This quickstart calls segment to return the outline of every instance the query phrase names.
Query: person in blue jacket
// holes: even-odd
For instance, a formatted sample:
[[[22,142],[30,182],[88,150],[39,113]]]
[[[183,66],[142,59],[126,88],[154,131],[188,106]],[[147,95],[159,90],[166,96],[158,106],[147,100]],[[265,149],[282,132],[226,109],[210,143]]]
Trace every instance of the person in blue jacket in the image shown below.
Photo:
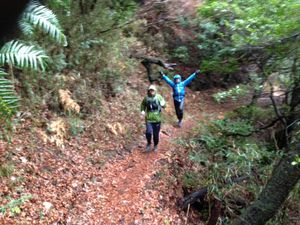
[[[185,88],[200,72],[201,71],[197,70],[186,79],[183,82],[181,76],[178,74],[177,74],[173,77],[173,81],[161,71],[160,72],[161,75],[163,80],[173,89],[173,95],[174,105],[176,113],[176,115],[178,119],[178,126],[181,127],[182,125],[183,114],[184,104],[185,92]]]

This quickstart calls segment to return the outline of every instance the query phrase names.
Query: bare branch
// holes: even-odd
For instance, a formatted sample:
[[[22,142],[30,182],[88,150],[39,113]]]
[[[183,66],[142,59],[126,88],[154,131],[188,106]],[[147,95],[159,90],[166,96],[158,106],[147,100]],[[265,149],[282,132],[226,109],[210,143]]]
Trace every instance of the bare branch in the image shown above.
[[[288,132],[287,125],[288,127],[286,119],[281,113],[278,108],[276,103],[274,99],[273,92],[274,94],[273,86],[270,82],[271,89],[270,98],[271,99],[274,110],[278,118],[282,123],[284,126],[284,133],[287,145],[288,145],[289,141],[288,140]]]
[[[147,75],[150,83],[152,83],[155,81],[157,81],[157,79],[153,78],[153,75],[152,64],[156,64],[166,69],[173,70],[174,68],[177,64],[175,63],[167,63],[162,60],[158,58],[155,58],[142,55],[132,55],[129,57],[133,57],[137,59],[141,59],[142,61],[141,60],[142,65],[146,68],[147,72]]]
[[[118,24],[116,21],[110,28],[103,30],[101,30],[97,33],[101,34],[115,30],[120,29],[134,22],[135,20],[136,19],[131,19],[133,20],[130,20],[122,24]]]

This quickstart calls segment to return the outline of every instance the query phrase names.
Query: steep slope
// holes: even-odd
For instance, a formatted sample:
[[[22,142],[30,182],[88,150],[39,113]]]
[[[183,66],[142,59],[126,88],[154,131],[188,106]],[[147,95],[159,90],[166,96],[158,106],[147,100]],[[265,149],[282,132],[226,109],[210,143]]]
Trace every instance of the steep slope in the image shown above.
[[[136,108],[125,112],[131,116],[119,116],[124,108],[121,95],[109,106],[115,110],[103,121],[86,121],[87,124],[95,123],[84,134],[72,137],[65,141],[65,147],[61,148],[52,143],[44,143],[38,133],[39,127],[35,127],[33,118],[24,119],[11,144],[7,146],[1,141],[1,164],[8,162],[14,164],[14,171],[6,177],[1,177],[1,205],[6,206],[14,199],[24,199],[18,206],[20,213],[14,213],[7,208],[6,213],[1,215],[0,220],[1,224],[12,224],[16,223],[33,224],[158,224],[166,223],[180,224],[185,220],[183,212],[178,211],[176,203],[183,196],[180,184],[172,174],[172,161],[176,155],[185,150],[174,142],[184,136],[191,134],[193,126],[197,124],[204,113],[216,111],[213,104],[208,104],[210,97],[208,93],[193,93],[188,90],[187,95],[185,122],[182,130],[174,127],[175,121],[170,90],[165,84],[159,87],[160,92],[167,98],[168,108],[164,113],[165,121],[163,125],[161,136],[161,142],[158,152],[143,153],[145,143],[144,132],[144,121],[139,116],[138,108],[147,87],[147,82],[140,72],[131,77],[132,81],[123,93],[130,97],[130,107]],[[131,134],[112,133],[107,124],[114,124],[116,121]],[[102,126],[105,121],[105,129],[98,129],[98,126]],[[29,200],[25,200],[26,195],[30,195]]]
[[[183,224],[186,219],[185,213],[178,210],[177,202],[182,196],[181,184],[174,175],[171,168],[178,155],[183,154],[187,151],[175,142],[181,138],[193,133],[192,128],[200,122],[204,114],[215,112],[223,112],[211,101],[209,92],[204,93],[187,91],[186,110],[184,125],[181,129],[174,127],[175,117],[171,95],[171,90],[164,84],[158,88],[168,102],[168,107],[164,113],[164,121],[161,136],[161,144],[157,153],[143,153],[145,143],[144,132],[144,121],[139,115],[139,106],[148,86],[144,69],[141,65],[129,79],[124,91],[113,98],[102,102],[102,109],[101,114],[85,119],[81,132],[70,135],[65,134],[70,127],[65,127],[62,119],[67,120],[67,116],[58,118],[61,133],[56,134],[62,137],[63,143],[58,142],[54,138],[52,143],[45,137],[46,122],[29,113],[20,118],[20,123],[16,128],[11,144],[0,140],[0,155],[1,171],[11,170],[1,176],[0,191],[0,224],[149,224]],[[178,1],[176,5],[170,4],[170,16],[176,16],[180,13],[185,13],[192,9],[191,5],[199,1]]]

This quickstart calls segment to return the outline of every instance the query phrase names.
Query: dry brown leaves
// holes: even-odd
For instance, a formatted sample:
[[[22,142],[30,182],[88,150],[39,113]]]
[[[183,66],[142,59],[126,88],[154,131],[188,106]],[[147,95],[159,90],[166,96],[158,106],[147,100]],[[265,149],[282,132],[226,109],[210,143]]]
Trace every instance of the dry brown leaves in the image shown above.
[[[123,125],[120,123],[119,122],[112,124],[108,124],[106,125],[109,131],[113,134],[117,136],[118,135],[124,135],[125,133],[125,129]]]
[[[178,211],[176,203],[181,194],[181,186],[172,173],[170,166],[174,161],[179,159],[174,156],[180,149],[171,140],[177,137],[182,137],[184,133],[190,131],[194,123],[185,123],[182,129],[175,128],[171,125],[163,124],[163,130],[167,130],[168,136],[161,132],[161,143],[157,153],[152,152],[148,154],[142,153],[140,146],[144,146],[145,142],[144,135],[143,120],[138,120],[138,106],[144,95],[141,91],[145,91],[147,84],[136,77],[131,84],[136,94],[129,97],[132,101],[128,108],[121,102],[113,102],[108,107],[111,111],[104,120],[100,120],[92,126],[98,128],[72,138],[67,136],[68,127],[62,118],[56,118],[47,124],[49,133],[43,133],[42,130],[34,129],[35,133],[26,128],[33,126],[28,121],[15,137],[13,141],[5,151],[0,149],[0,162],[10,159],[16,167],[11,176],[1,179],[0,186],[0,206],[6,203],[8,198],[17,199],[24,194],[30,194],[33,198],[20,205],[21,213],[13,216],[5,215],[0,215],[0,224],[119,224],[149,224],[153,225],[170,224],[184,224],[184,213]],[[188,102],[188,110],[193,109],[192,114],[197,115],[199,107],[199,98],[195,98],[195,102]],[[130,153],[121,147],[131,141],[135,141]],[[171,95],[166,96],[170,110],[173,109]],[[174,117],[174,111],[164,112]],[[132,136],[124,135],[130,129]],[[70,93],[66,93],[66,99],[70,99]],[[64,149],[59,148],[55,145],[64,145]],[[197,117],[192,120],[197,122]],[[47,139],[52,141],[43,142]],[[37,136],[37,131],[41,133]],[[0,148],[4,144],[0,143]]]
[[[58,94],[59,92],[59,100],[65,112],[66,111],[72,111],[77,113],[77,115],[80,111],[80,107],[71,97],[71,92],[69,90],[65,90],[59,89]]]
[[[57,118],[49,123],[48,125],[47,123],[47,129],[49,133],[49,135],[46,135],[45,132],[40,132],[40,135],[45,142],[46,138],[52,143],[55,143],[56,145],[57,146],[64,147],[64,140],[66,139],[68,132],[68,126],[66,122],[63,118]]]

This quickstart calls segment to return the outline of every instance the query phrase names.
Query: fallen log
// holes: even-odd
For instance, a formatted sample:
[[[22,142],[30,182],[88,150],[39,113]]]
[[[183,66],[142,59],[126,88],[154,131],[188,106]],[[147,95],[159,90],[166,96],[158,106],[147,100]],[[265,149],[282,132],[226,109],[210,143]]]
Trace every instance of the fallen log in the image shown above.
[[[181,205],[181,208],[185,210],[186,208],[187,210],[188,205],[192,205],[194,203],[198,200],[203,201],[208,191],[208,187],[204,187],[193,193],[183,198]],[[249,176],[241,176],[243,177],[238,177],[233,179],[230,181],[224,182],[226,183],[221,186],[225,186],[226,184],[235,183],[239,183],[250,178]]]
[[[194,203],[198,200],[202,201],[206,195],[208,191],[207,187],[205,187],[198,190],[199,191],[194,192],[191,194],[185,197],[184,198],[182,201],[181,208],[185,209],[183,210],[187,209],[188,205],[192,205]]]

